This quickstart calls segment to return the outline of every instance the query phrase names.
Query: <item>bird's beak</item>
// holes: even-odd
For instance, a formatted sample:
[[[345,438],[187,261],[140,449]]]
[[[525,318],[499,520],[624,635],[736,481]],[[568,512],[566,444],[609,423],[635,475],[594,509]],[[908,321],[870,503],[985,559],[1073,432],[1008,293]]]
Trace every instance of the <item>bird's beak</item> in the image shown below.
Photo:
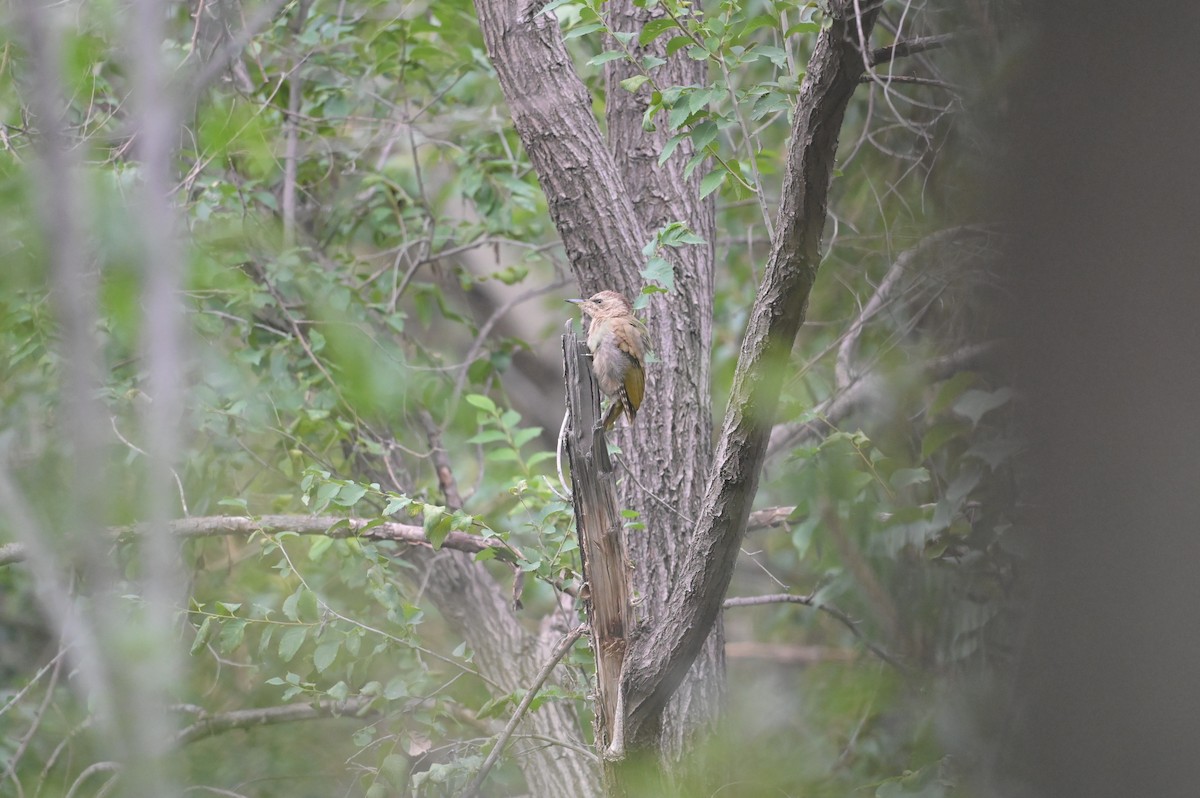
[[[569,303],[576,304],[581,304],[585,301],[582,299],[566,299],[565,301]]]

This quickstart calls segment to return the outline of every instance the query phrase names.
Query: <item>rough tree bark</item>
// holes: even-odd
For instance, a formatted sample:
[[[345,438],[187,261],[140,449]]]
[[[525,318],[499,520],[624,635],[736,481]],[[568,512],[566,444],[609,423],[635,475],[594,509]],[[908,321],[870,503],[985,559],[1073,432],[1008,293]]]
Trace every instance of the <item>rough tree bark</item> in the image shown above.
[[[625,462],[637,480],[625,480],[624,504],[638,509],[646,530],[627,537],[644,623],[652,626],[664,621],[668,596],[699,510],[711,461],[713,440],[710,377],[715,260],[715,195],[699,199],[699,182],[708,169],[698,167],[688,179],[683,170],[694,153],[690,138],[681,143],[675,154],[660,166],[657,160],[671,134],[663,124],[648,132],[641,125],[653,88],[647,83],[631,94],[619,82],[638,73],[634,65],[623,58],[605,64],[605,108],[609,147],[637,217],[643,220],[648,234],[673,221],[683,221],[707,243],[667,251],[674,268],[676,292],[651,305],[647,322],[653,347],[662,361],[648,371],[647,400],[636,424],[621,442],[626,450],[637,453]],[[678,759],[688,738],[715,719],[724,693],[724,632],[719,614],[705,643],[667,707],[662,751],[669,759]],[[659,86],[705,85],[708,65],[687,56],[685,48],[667,55],[668,35],[640,48],[635,35],[628,46],[638,60],[648,55],[666,61],[653,72]],[[638,33],[649,20],[665,16],[663,8],[639,8],[630,0],[613,0],[605,6],[612,31]],[[636,282],[642,261],[618,264]]]
[[[630,536],[645,613],[643,633],[633,641],[623,676],[628,744],[669,753],[685,735],[687,706],[666,710],[715,626],[748,516],[778,399],[782,369],[802,320],[817,267],[828,191],[843,114],[867,60],[863,53],[879,8],[856,17],[853,2],[841,1],[831,7],[834,24],[820,34],[797,105],[783,195],[770,258],[740,356],[733,395],[717,449],[716,463],[710,465],[709,388],[707,374],[711,342],[712,247],[681,251],[676,267],[678,293],[652,301],[646,319],[661,362],[649,372],[645,412],[625,439],[626,463],[644,488],[626,492],[648,523],[644,534]],[[676,155],[663,170],[654,166],[664,135],[641,132],[641,98],[615,89],[608,93],[609,150],[605,146],[586,90],[572,66],[555,19],[529,0],[475,0],[481,27],[517,130],[539,176],[548,205],[584,293],[604,287],[638,294],[641,244],[648,240],[648,226],[679,218],[712,241],[711,207],[695,199],[697,191],[677,171],[688,155]],[[609,24],[617,31],[639,30],[648,13],[623,0],[610,5]],[[668,59],[669,81],[698,84],[705,77],[678,59]],[[620,61],[613,61],[606,77],[611,88],[622,78]],[[711,648],[703,668],[719,672],[720,654]]]

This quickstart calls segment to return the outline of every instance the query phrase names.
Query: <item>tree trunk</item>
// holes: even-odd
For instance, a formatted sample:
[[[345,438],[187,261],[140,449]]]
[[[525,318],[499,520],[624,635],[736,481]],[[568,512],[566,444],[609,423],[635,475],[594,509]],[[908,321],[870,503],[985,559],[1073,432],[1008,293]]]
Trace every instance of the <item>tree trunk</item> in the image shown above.
[[[657,160],[671,134],[662,123],[647,132],[641,123],[652,92],[648,83],[631,93],[620,86],[620,81],[639,73],[628,60],[620,59],[606,63],[606,118],[609,146],[639,219],[643,219],[648,236],[671,221],[683,221],[706,242],[665,252],[674,267],[676,292],[655,296],[646,318],[652,347],[661,361],[648,371],[645,403],[631,432],[620,439],[636,481],[625,480],[624,505],[638,509],[646,529],[627,537],[644,619],[652,627],[663,621],[669,594],[699,511],[711,461],[713,431],[710,378],[714,284],[715,195],[699,199],[699,181],[708,170],[702,166],[685,179],[683,169],[694,153],[690,138],[660,167]],[[724,633],[719,614],[707,641],[667,706],[663,731],[663,754],[677,761],[689,737],[715,720],[724,691]],[[628,44],[635,57],[653,56],[667,61],[652,72],[660,86],[704,85],[707,81],[707,63],[688,58],[684,48],[668,56],[665,35],[640,48],[636,36]],[[612,31],[638,33],[650,19],[666,16],[662,8],[639,8],[630,0],[614,0],[605,6]],[[641,261],[623,265],[636,277]]]
[[[849,0],[832,3],[832,25],[820,33],[795,110],[781,208],[764,277],[739,358],[734,388],[714,462],[709,387],[713,285],[713,204],[699,200],[696,179],[683,180],[688,142],[661,168],[656,163],[668,132],[640,129],[647,90],[632,95],[618,87],[627,63],[618,59],[607,63],[609,146],[605,147],[586,89],[574,71],[555,18],[542,12],[542,3],[522,0],[475,0],[484,39],[523,144],[540,179],[550,211],[584,294],[610,288],[634,297],[641,292],[642,247],[663,222],[682,220],[708,242],[663,253],[674,261],[676,292],[654,295],[644,316],[659,361],[648,369],[646,399],[636,425],[617,434],[631,478],[624,489],[624,501],[640,513],[646,529],[628,533],[640,618],[622,675],[626,746],[677,758],[691,729],[712,716],[722,689],[720,610],[755,492],[787,358],[804,315],[817,267],[829,185],[843,115],[870,53],[864,49],[879,8],[858,15]],[[689,64],[680,52],[654,71],[669,85],[704,84],[704,64]],[[630,0],[614,0],[606,8],[613,31],[636,32],[654,12],[634,7]]]

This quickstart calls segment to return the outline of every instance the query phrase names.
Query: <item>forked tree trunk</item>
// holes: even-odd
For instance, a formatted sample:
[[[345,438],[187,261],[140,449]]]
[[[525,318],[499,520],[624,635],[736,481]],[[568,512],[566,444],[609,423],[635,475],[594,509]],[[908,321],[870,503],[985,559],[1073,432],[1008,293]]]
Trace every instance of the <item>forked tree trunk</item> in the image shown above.
[[[867,60],[859,43],[869,37],[879,7],[874,5],[857,20],[851,0],[832,2],[833,24],[819,35],[794,115],[780,212],[761,290],[752,309],[730,403],[714,455],[709,378],[713,290],[713,206],[697,198],[701,169],[688,181],[681,172],[691,153],[686,140],[662,168],[656,164],[668,131],[644,132],[641,123],[648,90],[632,95],[616,86],[627,74],[622,59],[606,63],[608,141],[601,134],[588,93],[575,71],[556,19],[528,0],[475,0],[481,28],[518,133],[542,184],[548,205],[583,293],[612,288],[635,298],[642,288],[643,246],[662,223],[681,220],[705,238],[706,244],[671,251],[677,290],[654,296],[644,316],[658,361],[648,369],[645,401],[635,425],[616,434],[629,475],[624,481],[621,501],[639,512],[645,528],[626,535],[634,573],[636,627],[622,665],[621,700],[626,750],[654,753],[669,761],[679,758],[690,731],[712,719],[722,692],[723,664],[720,608],[745,528],[777,406],[784,365],[803,317],[817,268],[828,191],[842,117]],[[705,84],[705,66],[679,52],[670,57],[650,46],[668,62],[654,71],[667,86]],[[636,33],[655,12],[635,7],[630,0],[614,0],[605,6],[611,29]]]

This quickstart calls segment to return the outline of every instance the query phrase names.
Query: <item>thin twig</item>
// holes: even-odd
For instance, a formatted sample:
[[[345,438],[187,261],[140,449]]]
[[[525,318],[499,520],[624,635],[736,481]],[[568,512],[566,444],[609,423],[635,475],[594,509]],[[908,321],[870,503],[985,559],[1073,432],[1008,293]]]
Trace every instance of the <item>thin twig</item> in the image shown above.
[[[289,0],[268,0],[237,35],[229,39],[223,48],[209,59],[191,81],[189,92],[191,99],[197,97],[238,57],[284,5]]]
[[[63,646],[52,661],[53,669],[44,697],[34,714],[29,727],[25,734],[20,740],[15,751],[11,755],[4,776],[0,780],[0,784],[11,778],[20,791],[20,783],[16,773],[17,766],[37,731],[54,696],[54,692],[61,671],[62,655],[67,650],[68,646]]]
[[[869,57],[869,66],[874,67],[904,57],[943,47],[946,43],[955,38],[956,34],[949,33],[924,37],[917,37],[900,41],[893,44],[873,50]]]
[[[946,90],[957,93],[960,90],[954,85],[939,79],[916,76],[892,75],[886,79],[887,83],[892,84],[900,84],[923,85],[946,89]],[[864,76],[858,80],[860,84],[872,83],[876,81],[870,76]]]
[[[518,706],[473,780],[463,794],[464,798],[474,798],[479,795],[479,790],[491,769],[495,765],[520,721],[545,682],[560,661],[588,628],[581,624],[565,636],[536,677]]]
[[[756,596],[727,598],[723,603],[723,608],[727,609],[735,607],[758,606],[776,603],[792,603],[810,607],[824,612],[835,618],[854,634],[869,650],[881,659],[906,674],[910,668],[884,649],[867,638],[856,623],[845,613],[834,606],[816,601],[813,595],[775,594]]]
[[[481,350],[484,342],[496,324],[516,306],[530,300],[553,292],[565,286],[568,282],[564,279],[536,289],[518,294],[493,311],[493,312],[480,328],[465,357],[456,379],[449,407],[455,408],[463,391],[470,367]]]
[[[96,762],[86,768],[75,780],[66,794],[65,798],[73,798],[86,780],[95,774],[105,772],[117,774],[122,769],[119,763],[111,761],[102,761]]]
[[[2,716],[25,696],[38,682],[44,674],[52,668],[56,668],[57,664],[69,649],[70,645],[68,644],[59,649],[56,655],[48,662],[31,678],[29,682],[10,699],[0,711],[0,716]],[[9,546],[4,546],[0,551],[1,552]],[[17,544],[8,544],[11,546]]]

